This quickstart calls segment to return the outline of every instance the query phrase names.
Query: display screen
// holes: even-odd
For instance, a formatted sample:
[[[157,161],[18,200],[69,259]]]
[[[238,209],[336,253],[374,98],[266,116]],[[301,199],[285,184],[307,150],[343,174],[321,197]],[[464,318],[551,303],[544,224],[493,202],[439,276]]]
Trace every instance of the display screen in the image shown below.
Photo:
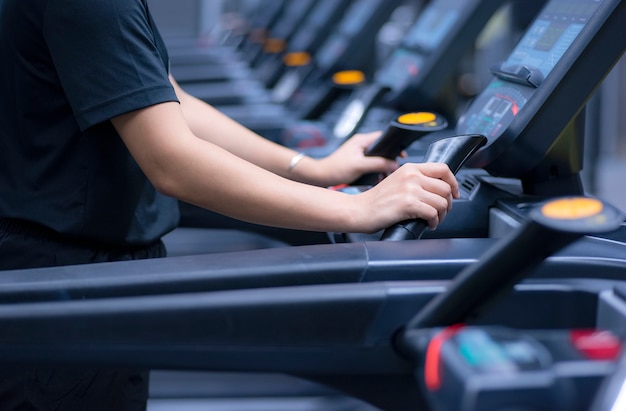
[[[291,50],[296,51],[306,51],[307,46],[312,42],[316,35],[316,33],[334,11],[335,4],[335,0],[326,0],[316,5],[313,11],[313,14],[310,15],[305,23],[307,27],[303,30],[298,30],[289,45]]]
[[[417,21],[408,32],[400,48],[395,51],[384,66],[377,72],[377,82],[387,86],[394,90],[401,90],[409,84],[412,78],[418,77],[424,63],[424,55],[439,47],[458,21],[460,14],[459,9],[463,7],[455,0],[441,0],[430,3],[420,15]]]
[[[541,13],[505,62],[502,67],[525,65],[540,70],[545,79],[581,31],[588,20],[599,7],[601,0],[568,0],[560,2],[550,3]]]
[[[361,0],[351,6],[344,18],[339,31],[349,36],[356,35],[371,17],[374,10],[376,8],[377,2],[373,2],[364,0]]]
[[[471,108],[459,121],[457,125],[457,132],[465,134],[482,134],[490,139],[498,137],[508,126],[517,114],[524,106],[532,94],[534,90],[530,88],[516,85],[497,80],[491,83],[477,98],[474,102]]]
[[[352,5],[343,18],[341,26],[337,33],[331,35],[317,53],[315,60],[320,68],[326,69],[330,68],[334,63],[338,57],[342,55],[348,46],[348,38],[358,33],[370,18],[376,4],[366,0],[360,0]]]
[[[344,53],[349,45],[347,40],[340,36],[333,36],[327,40],[322,48],[318,52],[315,59],[319,68],[325,69],[329,69]]]
[[[296,2],[290,4],[290,7],[285,10],[284,15],[288,17],[288,18],[283,17],[280,22],[272,32],[272,36],[277,38],[286,39],[294,29],[296,25],[308,10],[313,0],[305,0]]]
[[[523,37],[503,66],[526,66],[538,69],[545,79],[582,30],[589,19],[599,7],[601,0],[563,0],[556,2],[551,2],[542,11]],[[500,136],[507,128],[533,95],[536,89],[500,79],[495,79],[489,85],[476,99],[457,124],[457,132],[462,133],[476,133],[485,135],[491,141]]]
[[[443,2],[437,2],[436,6],[428,7],[423,11],[418,20],[408,33],[404,42],[404,47],[417,49],[424,52],[430,51],[436,49],[441,43],[444,37],[456,23],[459,17],[458,6],[454,7],[454,2],[450,3],[449,7],[445,7],[447,2]]]
[[[401,90],[408,85],[411,79],[417,77],[423,65],[424,58],[418,53],[402,49],[397,49],[392,55],[387,62],[377,73],[376,77],[377,83],[390,87],[393,90]]]

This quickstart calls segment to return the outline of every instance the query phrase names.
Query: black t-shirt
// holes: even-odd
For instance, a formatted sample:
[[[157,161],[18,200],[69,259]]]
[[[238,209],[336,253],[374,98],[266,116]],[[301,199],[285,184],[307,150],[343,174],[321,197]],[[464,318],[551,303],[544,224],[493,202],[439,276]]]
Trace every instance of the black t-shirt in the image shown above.
[[[157,192],[136,164],[109,120],[117,115],[167,101],[177,101],[175,93],[168,80],[168,56],[144,0],[4,0],[0,13],[0,217],[20,218],[40,223],[70,237],[120,245],[138,245],[151,243],[176,226],[178,219],[177,201]]]

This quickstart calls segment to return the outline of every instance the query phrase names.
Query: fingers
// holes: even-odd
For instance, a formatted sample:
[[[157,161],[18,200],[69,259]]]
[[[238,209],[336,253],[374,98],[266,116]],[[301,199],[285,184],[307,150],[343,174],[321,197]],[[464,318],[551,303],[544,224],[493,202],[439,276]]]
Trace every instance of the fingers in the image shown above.
[[[340,164],[338,167],[350,168],[347,172],[351,173],[350,176],[355,178],[365,173],[378,173],[389,174],[395,171],[399,166],[397,161],[375,156],[365,156],[363,152],[370,146],[381,136],[381,130],[369,133],[357,134],[345,142],[333,155]]]
[[[441,224],[445,219],[449,210],[451,209],[451,204],[452,198],[448,199],[437,194],[425,190],[419,204],[421,209],[419,211],[422,216],[421,218],[426,221],[430,230],[435,230],[439,224]]]
[[[449,183],[441,179],[428,176],[421,181],[422,188],[427,192],[431,193],[442,199],[446,201],[447,209],[449,212],[451,208],[454,196],[454,190]]]
[[[422,218],[427,222],[430,229],[434,230],[437,226],[443,222],[447,214],[452,209],[453,199],[459,197],[458,184],[455,177],[446,164],[438,163],[427,163],[425,164],[406,164],[401,167],[401,171],[404,187],[410,194],[408,198],[412,198],[413,207],[417,207],[416,211],[416,215],[410,218]],[[411,208],[411,203],[406,205]]]
[[[395,159],[389,159],[377,156],[364,156],[364,162],[366,170],[389,174],[398,169],[399,165]],[[355,143],[364,151],[378,140],[382,133],[382,131],[376,131],[367,133],[354,135]]]
[[[360,146],[364,149],[374,143],[381,135],[383,131],[376,131],[372,132],[356,134],[347,141],[352,141],[356,144]]]
[[[458,183],[456,178],[447,165],[442,163],[424,163],[422,164],[416,165],[424,175],[426,175],[435,179],[439,179],[445,182],[450,187],[453,198],[460,198]]]
[[[397,170],[400,166],[398,162],[393,160],[386,159],[382,157],[366,157],[363,161],[363,172],[378,172],[387,175],[392,173]]]

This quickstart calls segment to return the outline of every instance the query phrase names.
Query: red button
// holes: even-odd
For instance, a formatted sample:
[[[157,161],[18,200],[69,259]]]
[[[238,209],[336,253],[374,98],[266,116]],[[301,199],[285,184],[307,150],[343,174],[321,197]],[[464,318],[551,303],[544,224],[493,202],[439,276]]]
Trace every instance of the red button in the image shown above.
[[[329,189],[335,191],[339,191],[343,189],[348,187],[348,184],[340,184],[338,185],[337,185],[329,187]]]
[[[441,351],[445,342],[451,338],[463,328],[464,324],[457,324],[444,329],[433,337],[428,346],[425,359],[424,375],[426,387],[431,391],[439,390],[442,384],[441,371]]]
[[[570,339],[575,348],[588,359],[593,360],[616,360],[622,349],[622,344],[618,337],[617,337],[609,331],[599,330],[572,330],[570,333]]]

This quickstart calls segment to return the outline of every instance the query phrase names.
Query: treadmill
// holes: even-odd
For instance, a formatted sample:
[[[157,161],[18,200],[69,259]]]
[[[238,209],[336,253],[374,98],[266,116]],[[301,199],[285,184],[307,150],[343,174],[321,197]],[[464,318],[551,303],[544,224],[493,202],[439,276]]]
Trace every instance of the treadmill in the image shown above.
[[[295,65],[286,69],[271,90],[267,91],[267,101],[248,102],[244,104],[232,105],[222,105],[219,110],[249,128],[272,140],[294,119],[302,118],[315,107],[323,106],[333,99],[337,92],[329,81],[335,72],[345,70],[359,70],[370,74],[375,68],[371,57],[375,52],[375,43],[378,30],[389,18],[394,9],[404,2],[402,0],[353,0],[343,15],[336,29],[332,31],[307,64]],[[192,85],[185,90],[202,99],[212,97],[203,90]]]
[[[433,357],[454,382],[462,380],[465,363],[455,362],[459,351],[453,348],[497,348],[507,341],[523,351],[498,351],[498,365],[521,366],[509,371],[507,396],[497,395],[501,386],[493,368],[469,368],[483,383],[471,398],[505,399],[534,399],[523,406],[566,402],[576,409],[588,409],[602,379],[615,371],[616,358],[626,331],[625,251],[623,214],[597,200],[566,193],[576,209],[553,203],[545,193],[517,205],[523,217],[509,228],[506,238],[440,238],[398,242],[372,241],[165,259],[3,272],[0,283],[4,305],[0,308],[0,322],[6,331],[0,338],[0,358],[4,363],[109,364],[179,369],[205,369],[240,372],[267,371],[295,375],[332,386],[387,410],[430,409],[431,405],[472,387],[445,382],[444,391],[425,381],[424,364]],[[496,149],[504,158],[527,146],[546,147],[533,163],[543,163],[561,136],[558,124],[567,125],[571,120],[556,118],[552,104],[562,107],[581,106],[624,51],[624,40],[620,35],[626,12],[619,0],[550,0],[529,30],[554,25],[568,45],[539,86],[516,111],[510,128],[524,131],[542,121],[556,124],[557,133],[542,132],[543,142],[527,133],[488,135],[489,141],[470,161],[484,161]],[[599,360],[581,356],[569,338],[589,329],[608,330],[613,349]],[[554,12],[567,13],[575,5],[579,11],[564,25]],[[474,293],[474,304],[457,309],[466,299],[457,297],[460,291]],[[456,330],[459,319],[469,326],[469,335]],[[543,178],[532,184],[526,179],[524,186],[545,187]],[[441,349],[426,359],[434,340]],[[578,76],[584,76],[590,84],[577,84]],[[493,80],[501,87],[505,81],[500,76]],[[525,87],[514,77],[513,88]],[[532,356],[502,356],[515,352]],[[564,46],[558,39],[548,44]],[[542,109],[526,115],[536,105]],[[563,102],[579,98],[578,104]],[[536,47],[547,47],[539,40]]]
[[[512,406],[516,409],[554,409],[565,404],[568,410],[586,411],[598,394],[602,381],[613,376],[626,333],[626,299],[624,278],[612,280],[597,277],[597,269],[605,269],[605,264],[597,260],[591,263],[583,277],[527,279],[550,255],[574,243],[587,233],[599,234],[621,227],[624,215],[594,198],[571,198],[549,201],[530,212],[528,221],[490,248],[477,262],[468,265],[448,281],[383,281],[367,283],[296,286],[182,293],[171,290],[161,295],[112,295],[86,299],[39,299],[26,296],[0,306],[0,323],[7,332],[0,337],[0,361],[5,364],[27,364],[154,367],[166,369],[215,370],[234,372],[278,372],[321,383],[386,410],[494,410]]]
[[[276,1],[262,1],[252,10],[247,22],[247,26],[239,41],[233,45],[204,44],[201,39],[197,39],[194,43],[184,46],[172,44],[171,40],[165,39],[170,58],[171,70],[179,81],[183,82],[197,77],[199,72],[193,68],[199,65],[203,67],[202,76],[205,80],[224,81],[238,77],[241,67],[249,67],[249,63],[245,58],[247,54],[240,53],[244,49],[251,49],[259,47],[268,36],[271,29],[279,20],[288,0],[278,0]]]
[[[184,82],[180,85],[188,92],[215,106],[267,102],[266,90],[262,83],[255,79],[251,78],[219,82],[211,81],[203,81],[202,72],[207,65],[187,66],[187,73],[182,73]],[[263,60],[264,56],[282,52],[288,42],[305,19],[307,15],[316,5],[315,0],[302,0],[295,2],[289,2],[276,24],[272,27],[268,37],[263,42],[262,46],[251,50],[245,50],[246,56],[251,67],[253,69]],[[173,72],[175,76],[177,69],[173,67]],[[190,69],[194,73],[189,73]]]
[[[282,48],[296,32],[299,26],[308,18],[307,14],[312,12],[317,7],[311,2],[292,3],[288,2],[277,2],[273,5],[262,2],[258,7],[264,11],[256,10],[260,15],[257,22],[252,24],[255,29],[250,29],[249,35],[244,39],[248,41],[233,49],[239,50],[238,59],[249,68],[254,67],[256,59],[262,59],[273,53],[272,49]],[[233,78],[229,72],[230,66],[220,68],[221,62],[208,59],[204,61],[200,59],[179,59],[175,57],[172,60],[172,70],[179,83],[183,84],[192,83],[223,82]]]
[[[459,63],[475,44],[477,38],[493,15],[503,7],[513,2],[502,0],[476,1],[433,0],[426,6],[397,49],[393,52],[384,65],[377,70],[371,83],[357,88],[354,92],[328,109],[318,122],[297,124],[286,129],[280,141],[287,146],[303,148],[311,155],[323,156],[333,151],[356,131],[378,130],[386,124],[399,112],[419,110],[434,110],[445,116],[452,124],[459,110],[459,98],[457,88],[457,78]],[[527,2],[526,9],[529,13],[537,12],[543,1]],[[315,129],[314,136],[302,129]],[[315,139],[317,135],[329,136],[326,139]],[[311,145],[324,147],[311,149]],[[367,119],[367,126],[362,125]]]
[[[523,220],[524,204],[549,196],[584,194],[580,174],[583,167],[584,113],[585,104],[624,52],[625,42],[619,35],[595,29],[599,13],[588,16],[589,10],[605,11],[606,3],[594,2],[588,4],[577,2],[568,8],[551,1],[545,6],[507,59],[492,67],[492,80],[462,115],[454,128],[423,135],[407,148],[408,161],[422,161],[429,144],[441,138],[453,135],[481,134],[488,138],[488,143],[473,156],[457,176],[462,189],[462,198],[454,204],[455,210],[436,231],[424,233],[426,237],[481,237],[489,235],[490,217],[504,209],[503,218],[512,221],[501,224],[504,232],[513,221]],[[614,15],[620,15],[618,7]]]
[[[352,0],[321,0],[312,11],[292,38],[287,44],[284,51],[272,54],[266,54],[265,59],[258,64],[257,76],[265,85],[269,89],[273,88],[288,66],[298,64],[304,64],[316,52],[339,22],[345,13]]]
[[[238,65],[230,65],[224,70],[217,64],[217,68],[224,72],[225,78],[214,75],[214,69],[212,64],[200,65],[172,65],[173,75],[182,86],[193,92],[193,83],[206,83],[210,81],[233,81],[237,79],[254,79],[261,83],[265,88],[272,88],[287,68],[296,64],[303,64],[311,58],[331,33],[345,13],[346,9],[353,0],[323,0],[318,2],[289,42],[286,43],[286,50],[275,53],[266,53],[264,59],[256,68],[252,69],[243,52]],[[262,112],[270,130],[274,127],[273,123],[280,122],[288,115],[284,107],[267,101],[258,103],[248,102],[245,106],[249,113],[244,117],[262,117],[256,113]],[[267,127],[252,124],[254,120],[244,120],[243,122],[259,131]],[[220,107],[222,111],[228,112],[231,105]],[[203,73],[209,73],[208,77]]]
[[[401,1],[379,1],[357,0],[351,5],[336,31],[331,35],[316,54],[310,64],[297,67],[285,73],[277,83],[272,92],[272,101],[281,104],[286,104],[289,109],[296,113],[296,117],[307,119],[315,118],[320,106],[325,106],[334,100],[337,91],[333,86],[331,81],[336,72],[357,70],[364,73],[366,77],[372,75],[377,68],[376,61],[372,57],[375,53],[375,45],[378,31],[389,18],[394,10],[405,2]]]

